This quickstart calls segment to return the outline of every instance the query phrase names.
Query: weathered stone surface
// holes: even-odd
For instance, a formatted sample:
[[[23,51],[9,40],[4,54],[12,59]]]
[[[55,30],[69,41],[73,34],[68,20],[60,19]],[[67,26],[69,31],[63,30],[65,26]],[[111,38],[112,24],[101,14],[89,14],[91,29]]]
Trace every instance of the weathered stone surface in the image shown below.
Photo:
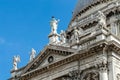
[[[50,44],[43,49],[40,53],[33,61],[29,63],[24,67],[20,69],[10,72],[15,75],[15,74],[17,75],[9,79],[12,80],[19,80],[17,79],[24,80],[120,80],[120,37],[119,39],[120,31],[120,0],[79,0],[77,7],[80,9],[76,9],[75,14],[83,8],[85,8],[83,12],[87,11],[86,6],[89,6],[89,11],[81,16],[73,16],[76,18],[70,22],[69,28],[65,31],[66,38],[66,41],[62,44],[59,45],[59,41],[58,44]],[[95,3],[92,1],[98,1],[98,3],[93,4]],[[84,5],[79,5],[83,2],[86,2],[82,4]],[[91,6],[87,5],[89,4],[93,5]]]

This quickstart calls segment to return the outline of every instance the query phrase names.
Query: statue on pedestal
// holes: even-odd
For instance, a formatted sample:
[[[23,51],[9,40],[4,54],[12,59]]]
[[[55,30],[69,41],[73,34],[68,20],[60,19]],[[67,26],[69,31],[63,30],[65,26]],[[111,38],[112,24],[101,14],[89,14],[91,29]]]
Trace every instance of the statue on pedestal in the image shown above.
[[[57,29],[58,23],[60,20],[56,20],[53,16],[52,19],[50,22],[51,29],[51,33],[56,34],[57,33]]]
[[[65,38],[66,35],[64,31],[62,30],[61,29],[60,38],[61,43],[66,43],[66,36]]]
[[[18,62],[20,62],[20,56],[14,56],[13,59],[13,70],[17,70],[18,69],[17,66]]]
[[[35,57],[36,52],[32,47],[32,50],[30,56],[30,61],[32,61]]]
[[[56,20],[53,16],[51,22],[50,20],[51,32],[49,36],[49,44],[53,44],[56,45],[59,41],[59,36],[57,32],[57,29],[59,20]]]

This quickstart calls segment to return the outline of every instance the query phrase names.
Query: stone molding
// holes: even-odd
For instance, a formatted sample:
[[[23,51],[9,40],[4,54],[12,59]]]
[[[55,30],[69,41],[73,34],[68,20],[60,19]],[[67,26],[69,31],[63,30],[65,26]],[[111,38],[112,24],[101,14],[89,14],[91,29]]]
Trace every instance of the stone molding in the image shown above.
[[[120,47],[116,45],[119,45],[114,42],[108,42],[106,43],[105,41],[101,42],[95,45],[96,46],[90,46],[92,47],[83,51],[79,51],[69,56],[68,56],[65,58],[61,60],[54,63],[48,65],[42,68],[38,68],[30,71],[21,75],[20,78],[20,80],[29,80],[29,79],[44,73],[48,71],[56,68],[69,63],[75,61],[82,59],[84,59],[91,56],[96,54],[97,52],[102,51],[107,45],[109,50],[113,50],[117,49],[118,50],[117,48],[119,47],[120,50]],[[100,71],[104,71],[107,70],[107,64],[108,63],[104,62],[104,58],[103,61],[102,61],[96,65],[91,65],[91,67],[95,67],[99,69]]]
[[[81,28],[85,28],[89,27],[89,25],[98,23],[98,16],[97,18],[98,14],[98,12],[97,14],[96,12],[92,14],[87,16],[88,17],[83,18],[79,20],[80,19],[77,19],[72,22],[71,23],[69,26],[69,31],[73,30],[73,27],[77,26],[80,26]],[[101,10],[106,16],[107,18],[109,14],[111,12],[116,12],[114,11],[120,12],[120,5],[116,5],[116,2],[112,2],[106,6]],[[107,1],[111,1],[112,0],[105,0]],[[73,26],[72,23],[75,23]],[[75,19],[77,17],[76,15]],[[102,0],[104,1],[106,1],[104,0]],[[71,25],[72,27],[70,27]],[[119,4],[120,4],[120,3],[119,2]]]
[[[84,51],[84,52],[79,54],[79,52],[74,54],[75,55],[72,55],[64,59],[49,65],[45,67],[40,69],[36,69],[24,74],[21,76],[21,80],[24,80],[29,79],[36,76],[46,72],[50,70],[61,66],[69,63],[80,59],[84,59],[85,58],[93,55],[97,53],[97,52],[102,50],[104,46],[105,44],[106,43],[102,43],[98,45],[91,48],[86,51]],[[102,44],[103,46],[101,46]]]

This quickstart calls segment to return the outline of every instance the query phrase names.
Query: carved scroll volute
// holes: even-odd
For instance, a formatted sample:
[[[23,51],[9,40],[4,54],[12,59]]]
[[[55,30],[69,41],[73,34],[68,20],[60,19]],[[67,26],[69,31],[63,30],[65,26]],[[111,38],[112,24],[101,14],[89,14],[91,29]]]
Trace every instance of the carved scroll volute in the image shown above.
[[[87,74],[86,74],[83,79],[84,80],[99,80],[99,76],[98,73],[91,72]]]
[[[99,72],[95,70],[87,70],[89,71],[84,71],[81,76],[81,80],[99,80]]]
[[[118,79],[116,80],[120,80],[120,74],[117,74],[116,78]]]

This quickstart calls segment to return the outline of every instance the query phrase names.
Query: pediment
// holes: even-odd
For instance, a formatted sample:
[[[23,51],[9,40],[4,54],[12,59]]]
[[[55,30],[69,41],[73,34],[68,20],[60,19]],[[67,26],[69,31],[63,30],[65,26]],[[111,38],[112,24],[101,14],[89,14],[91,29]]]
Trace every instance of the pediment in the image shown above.
[[[61,59],[65,57],[65,56],[52,53],[50,53],[43,61],[39,66],[39,67],[43,67],[48,65]]]
[[[73,54],[76,50],[74,49],[72,49],[68,47],[57,46],[51,45],[49,45],[45,47],[38,55],[35,59],[26,66],[23,72],[23,74],[31,71],[35,69],[43,67],[53,63],[63,58],[64,58],[69,55]]]

